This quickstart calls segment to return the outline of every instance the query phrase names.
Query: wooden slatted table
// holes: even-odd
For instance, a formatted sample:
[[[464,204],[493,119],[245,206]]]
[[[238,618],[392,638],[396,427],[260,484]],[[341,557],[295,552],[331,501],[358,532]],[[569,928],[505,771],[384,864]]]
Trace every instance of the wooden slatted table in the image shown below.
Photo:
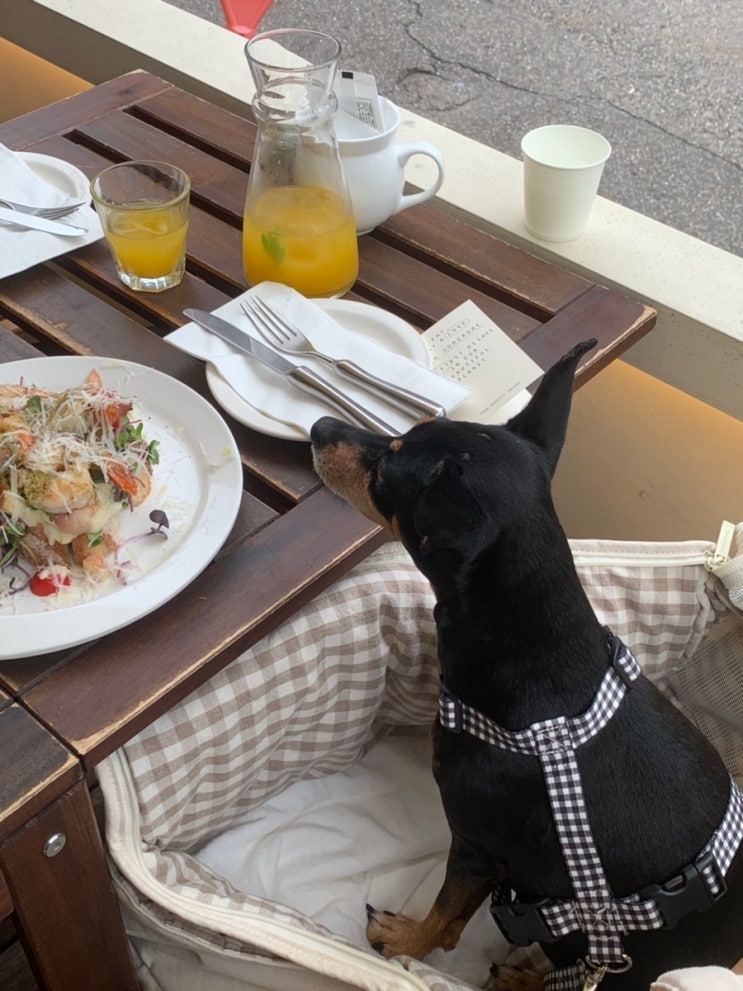
[[[0,684],[7,694],[0,717],[48,728],[46,748],[71,755],[55,779],[85,824],[81,775],[303,605],[382,543],[381,531],[328,493],[313,474],[308,444],[275,440],[227,419],[240,449],[244,478],[241,513],[224,547],[211,566],[173,600],[127,628],[86,645],[29,658],[0,660]],[[133,360],[168,373],[210,400],[202,364],[163,342],[163,336],[182,324],[184,307],[215,308],[246,289],[241,264],[241,215],[255,132],[254,125],[143,71],[122,76],[57,104],[0,125],[0,142],[12,148],[57,156],[79,167],[90,177],[113,162],[141,157],[170,161],[186,169],[193,183],[187,274],[180,286],[161,294],[135,294],[119,282],[103,240],[0,281],[0,363],[42,355],[95,355]],[[470,298],[545,368],[577,342],[594,335],[600,342],[578,371],[579,386],[651,329],[655,318],[652,309],[504,243],[469,222],[428,204],[408,210],[360,241],[360,276],[348,298],[381,306],[422,330]],[[0,860],[19,918],[28,927],[26,943],[44,988],[67,991],[64,948],[85,932],[88,966],[78,967],[76,988],[133,988],[131,969],[121,963],[121,930],[111,920],[90,930],[90,885],[101,879],[103,860],[91,847],[90,830],[65,855],[67,864],[93,859],[66,905],[65,920],[40,943],[36,913],[47,894],[17,881],[40,854],[0,836]],[[61,796],[19,778],[17,791],[0,792],[12,825],[36,820],[42,795],[49,809]],[[27,803],[16,793],[26,787]]]

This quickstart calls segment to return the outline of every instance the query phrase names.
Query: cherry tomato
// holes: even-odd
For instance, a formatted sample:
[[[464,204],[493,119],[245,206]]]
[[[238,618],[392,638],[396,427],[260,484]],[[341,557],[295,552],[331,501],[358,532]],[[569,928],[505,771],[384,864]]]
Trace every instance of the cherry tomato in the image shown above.
[[[45,574],[38,572],[31,579],[29,586],[30,591],[35,595],[41,597],[45,597],[55,593],[62,587],[70,585],[70,575],[49,573]]]

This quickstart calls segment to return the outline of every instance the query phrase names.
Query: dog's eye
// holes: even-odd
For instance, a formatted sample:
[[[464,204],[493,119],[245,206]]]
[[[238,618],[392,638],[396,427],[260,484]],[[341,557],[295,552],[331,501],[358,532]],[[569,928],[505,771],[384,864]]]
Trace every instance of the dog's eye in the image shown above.
[[[476,436],[481,438],[487,441],[492,441],[492,435],[483,431],[477,431]]]
[[[460,460],[466,462],[468,462],[472,460],[472,456],[469,452],[464,452],[460,454]]]

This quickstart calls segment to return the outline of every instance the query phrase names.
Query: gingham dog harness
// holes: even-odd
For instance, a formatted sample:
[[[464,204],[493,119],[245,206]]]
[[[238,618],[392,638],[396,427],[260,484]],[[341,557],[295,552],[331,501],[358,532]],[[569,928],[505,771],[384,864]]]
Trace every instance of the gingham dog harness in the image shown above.
[[[575,718],[560,717],[538,722],[519,732],[507,731],[476,710],[454,698],[442,684],[439,699],[439,721],[442,727],[455,733],[468,733],[487,743],[512,752],[540,757],[558,837],[575,896],[571,901],[546,900],[537,904],[516,903],[514,894],[506,885],[494,892],[491,912],[510,943],[525,945],[535,941],[552,942],[578,929],[585,932],[589,948],[586,960],[545,976],[546,991],[578,991],[596,987],[606,973],[621,972],[631,967],[631,960],[623,953],[622,932],[672,927],[690,911],[706,908],[726,891],[724,877],[743,837],[743,796],[732,780],[729,804],[720,826],[694,863],[664,885],[651,885],[630,896],[614,899],[597,851],[584,798],[575,750],[598,733],[610,720],[641,671],[636,661],[623,642],[610,635],[611,662],[590,708]]]

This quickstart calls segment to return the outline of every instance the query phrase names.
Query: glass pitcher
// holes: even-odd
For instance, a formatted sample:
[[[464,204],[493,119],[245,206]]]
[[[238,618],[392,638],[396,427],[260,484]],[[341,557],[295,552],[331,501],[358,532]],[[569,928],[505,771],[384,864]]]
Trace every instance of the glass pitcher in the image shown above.
[[[252,107],[258,130],[246,197],[243,222],[243,267],[250,286],[266,280],[287,284],[309,298],[343,295],[358,276],[358,246],[351,203],[333,130],[333,120],[338,104],[332,88],[341,47],[337,40],[320,32],[297,29],[283,29],[258,34],[246,44],[245,51],[256,89]]]

